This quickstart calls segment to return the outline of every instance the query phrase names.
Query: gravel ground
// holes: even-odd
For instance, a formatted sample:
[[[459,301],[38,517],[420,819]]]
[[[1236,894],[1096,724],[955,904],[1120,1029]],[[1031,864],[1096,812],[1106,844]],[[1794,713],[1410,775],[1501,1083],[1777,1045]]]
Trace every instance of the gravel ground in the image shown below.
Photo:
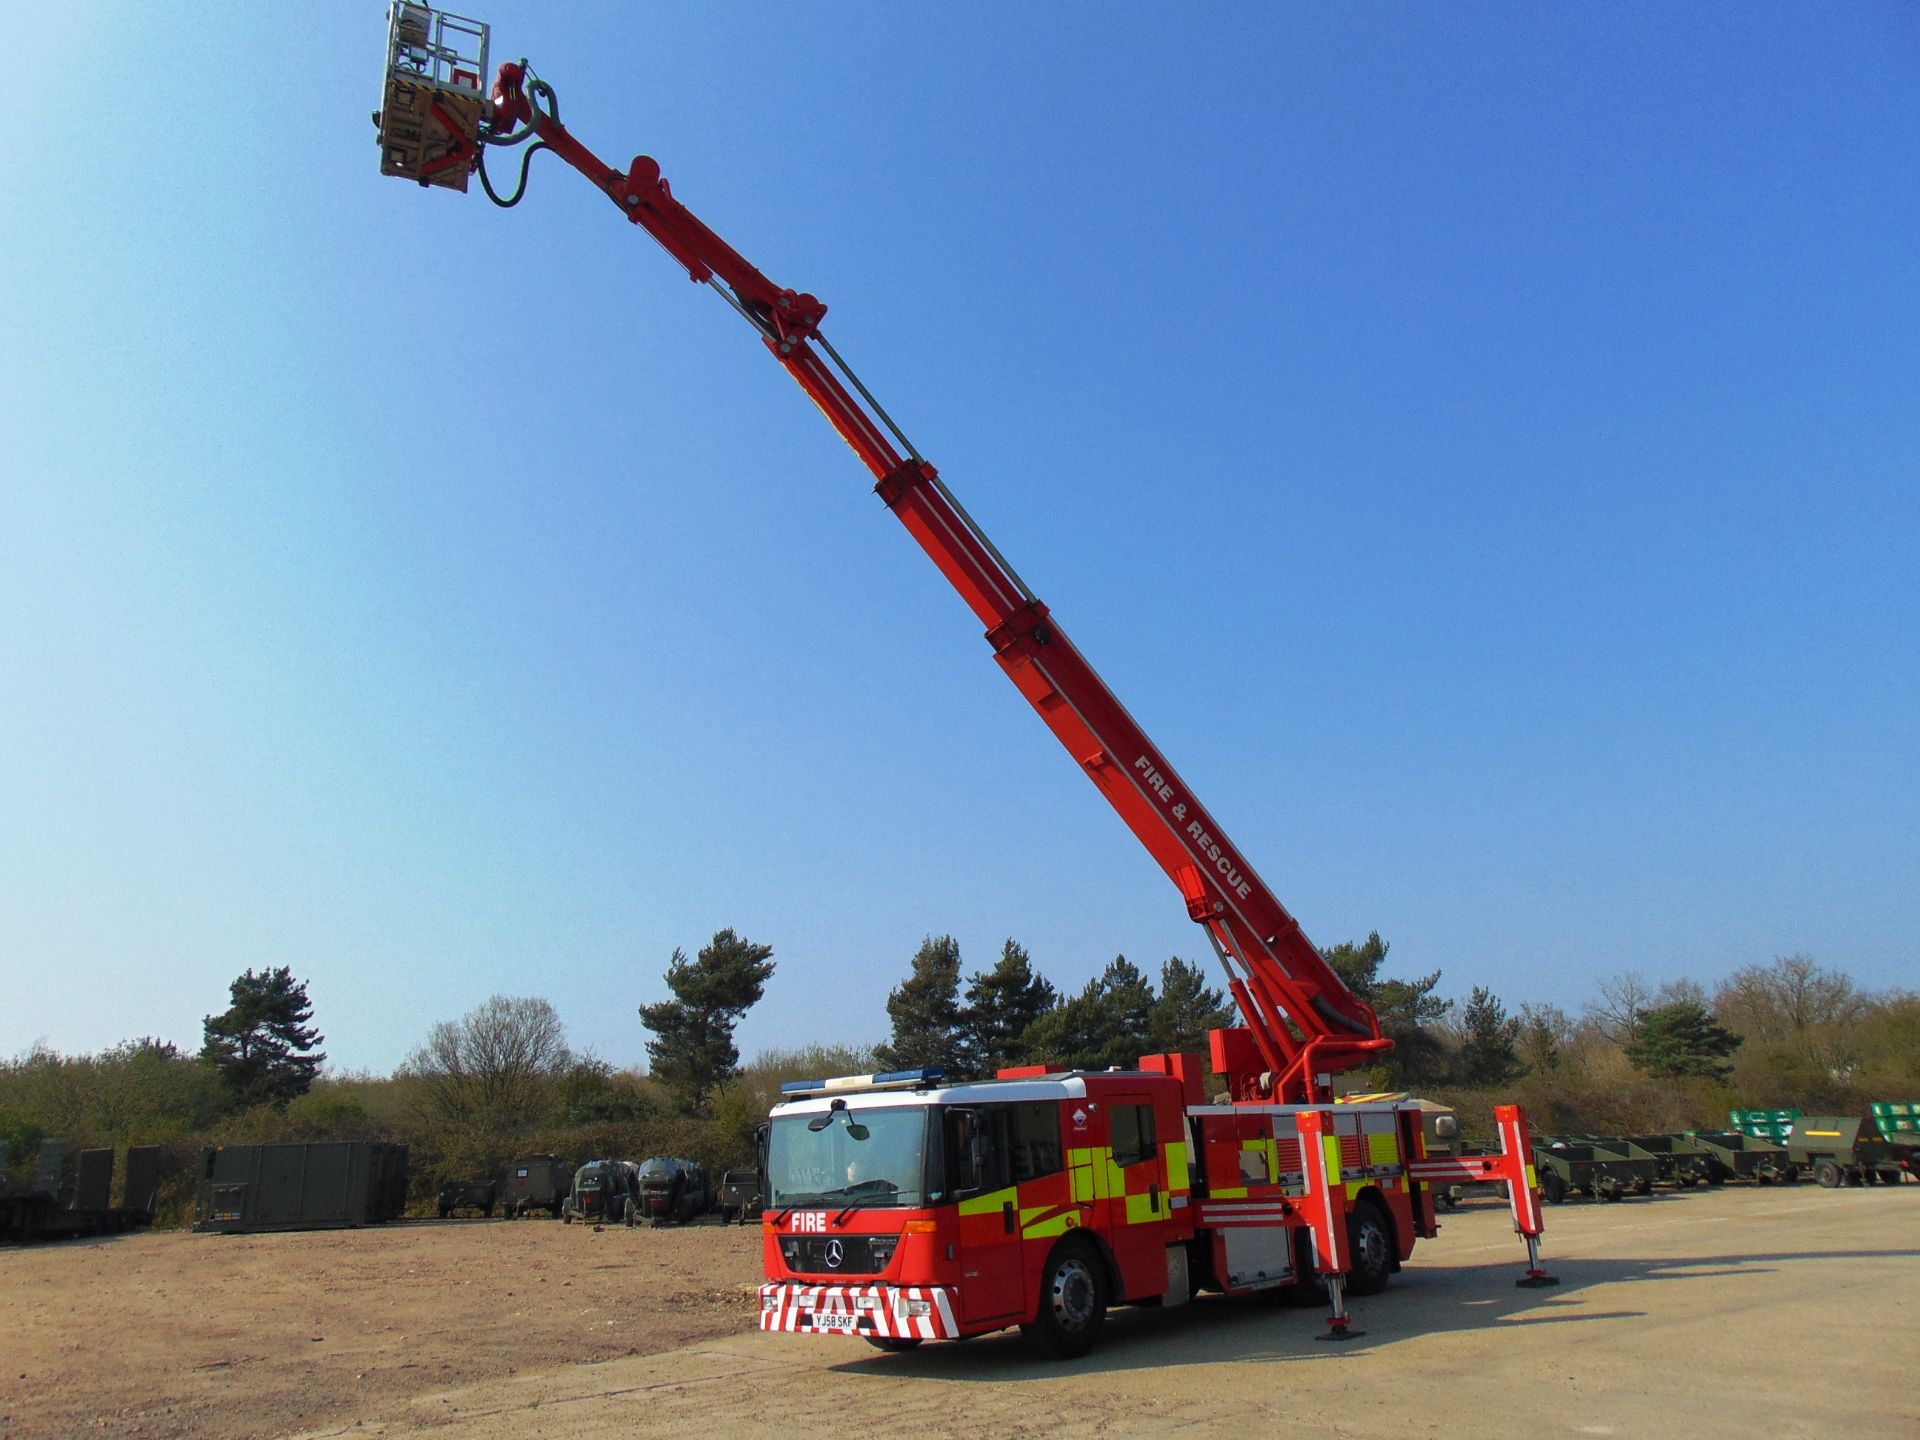
[[[752,1230],[591,1231],[544,1222],[470,1222],[257,1237],[153,1235],[0,1253],[0,1436],[348,1436],[569,1440],[688,1432],[1086,1437],[1184,1432],[1243,1436],[1287,1425],[1330,1436],[1793,1436],[1920,1436],[1920,1384],[1911,1362],[1920,1338],[1920,1186],[1849,1191],[1737,1188],[1549,1210],[1548,1263],[1565,1283],[1545,1292],[1514,1288],[1522,1253],[1503,1208],[1474,1206],[1451,1216],[1384,1295],[1355,1302],[1364,1336],[1341,1347],[1320,1343],[1317,1313],[1209,1297],[1178,1311],[1118,1311],[1095,1355],[1069,1365],[1037,1361],[1013,1335],[886,1356],[852,1341],[753,1332],[759,1249]]]

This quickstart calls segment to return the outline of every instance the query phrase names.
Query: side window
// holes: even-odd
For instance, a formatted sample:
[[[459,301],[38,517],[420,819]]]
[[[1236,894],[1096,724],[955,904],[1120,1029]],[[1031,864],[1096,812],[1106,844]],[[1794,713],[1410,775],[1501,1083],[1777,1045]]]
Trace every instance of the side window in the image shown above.
[[[1057,1173],[1063,1168],[1060,1134],[1060,1116],[1058,1103],[1042,1101],[1013,1105],[1008,1109],[1011,1174],[1014,1183],[1021,1183]]]
[[[949,1139],[948,1170],[956,1179],[956,1190],[963,1194],[980,1194],[1009,1186],[1008,1117],[1004,1107],[948,1111],[947,1119]]]
[[[1149,1105],[1115,1105],[1109,1110],[1114,1164],[1124,1168],[1153,1159],[1158,1154],[1153,1108]]]

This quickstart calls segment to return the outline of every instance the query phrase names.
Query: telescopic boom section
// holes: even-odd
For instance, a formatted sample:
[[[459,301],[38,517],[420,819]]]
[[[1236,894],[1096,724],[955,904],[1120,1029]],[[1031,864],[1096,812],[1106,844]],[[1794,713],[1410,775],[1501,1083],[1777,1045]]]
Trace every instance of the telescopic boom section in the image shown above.
[[[1305,1102],[1330,1099],[1326,1076],[1375,1060],[1391,1047],[1370,1007],[1348,989],[1052,617],[819,333],[826,308],[815,296],[777,287],[675,198],[654,159],[638,156],[624,173],[598,159],[529,96],[524,67],[509,63],[499,69],[488,128],[503,133],[523,125],[602,190],[626,216],[653,236],[696,281],[712,284],[753,323],[771,352],[808,394],[876,478],[876,491],[979,618],[999,665],[1183,894],[1190,916],[1206,929],[1246,1025],[1212,1033],[1214,1068],[1229,1076],[1235,1100]]]

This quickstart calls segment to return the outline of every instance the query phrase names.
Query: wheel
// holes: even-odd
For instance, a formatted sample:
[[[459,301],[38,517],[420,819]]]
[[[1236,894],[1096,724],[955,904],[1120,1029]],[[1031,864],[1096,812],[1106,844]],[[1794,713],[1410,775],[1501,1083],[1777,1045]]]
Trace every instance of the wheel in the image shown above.
[[[1614,1203],[1621,1199],[1622,1191],[1617,1184],[1595,1185],[1594,1190],[1595,1198],[1604,1203]]]
[[[1380,1293],[1387,1286],[1395,1257],[1395,1243],[1390,1223],[1378,1205],[1368,1198],[1359,1201],[1349,1215],[1347,1225],[1351,1259],[1345,1286],[1349,1294],[1362,1296]]]
[[[1082,1357],[1092,1348],[1104,1324],[1108,1303],[1108,1285],[1103,1261],[1088,1243],[1072,1239],[1058,1246],[1048,1260],[1042,1279],[1037,1319],[1023,1330],[1051,1357],[1063,1359]]]
[[[493,1218],[494,1210],[494,1205],[490,1203],[483,1207],[483,1217],[489,1219]]]
[[[1549,1171],[1541,1179],[1542,1198],[1546,1203],[1557,1206],[1566,1201],[1567,1187],[1562,1177],[1557,1172]]]
[[[439,1207],[438,1213],[440,1218],[444,1220],[450,1218],[452,1214],[452,1208],[444,1205]]]
[[[920,1347],[923,1342],[921,1338],[913,1337],[894,1337],[866,1336],[865,1339],[868,1344],[879,1350],[895,1353],[910,1352]]]
[[[1814,1175],[1817,1182],[1822,1188],[1838,1188],[1843,1184],[1844,1176],[1840,1168],[1833,1160],[1821,1160],[1815,1164]]]

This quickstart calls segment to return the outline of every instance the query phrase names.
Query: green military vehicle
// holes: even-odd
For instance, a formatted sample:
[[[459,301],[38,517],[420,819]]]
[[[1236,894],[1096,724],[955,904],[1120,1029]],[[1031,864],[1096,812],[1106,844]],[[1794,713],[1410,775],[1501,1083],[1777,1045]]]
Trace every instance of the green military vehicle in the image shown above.
[[[1794,1123],[1785,1145],[1792,1165],[1810,1173],[1821,1186],[1828,1188],[1877,1183],[1897,1184],[1915,1171],[1917,1150],[1913,1143],[1896,1143],[1881,1132],[1875,1114],[1863,1116],[1801,1116]]]
[[[1543,1200],[1556,1206],[1576,1192],[1602,1202],[1615,1202],[1630,1194],[1650,1194],[1658,1174],[1658,1158],[1634,1145],[1623,1150],[1587,1137],[1542,1136],[1534,1140],[1533,1152]]]
[[[1658,1181],[1686,1188],[1693,1188],[1703,1183],[1712,1183],[1715,1172],[1715,1162],[1707,1146],[1696,1137],[1685,1135],[1659,1134],[1636,1134],[1619,1139],[1656,1158]]]

